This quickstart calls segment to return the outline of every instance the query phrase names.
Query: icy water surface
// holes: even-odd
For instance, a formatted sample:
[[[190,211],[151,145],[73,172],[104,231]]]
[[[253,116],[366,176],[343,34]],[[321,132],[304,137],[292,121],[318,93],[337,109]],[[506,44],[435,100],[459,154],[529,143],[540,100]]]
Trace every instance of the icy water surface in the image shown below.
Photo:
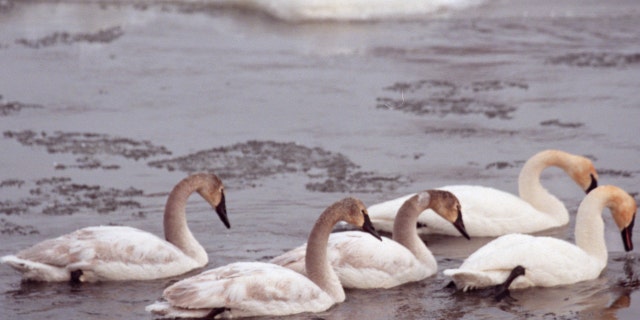
[[[264,261],[304,242],[313,221],[326,206],[348,195],[355,195],[369,205],[411,192],[449,184],[483,184],[516,193],[516,177],[525,159],[542,149],[557,148],[592,157],[600,175],[600,184],[617,184],[638,198],[640,93],[640,7],[636,1],[495,1],[398,20],[340,21],[282,21],[256,9],[248,10],[208,4],[156,3],[0,2],[0,242],[0,256],[12,253],[38,242],[89,225],[129,225],[162,235],[161,220],[165,198],[175,183],[192,171],[213,171],[225,181],[231,230],[225,229],[204,202],[194,195],[188,206],[190,227],[210,254],[209,268],[241,260]],[[484,293],[462,294],[443,289],[448,281],[441,275],[389,290],[347,291],[347,301],[323,313],[296,315],[289,319],[489,319],[534,317],[548,319],[640,319],[640,262],[636,251],[625,254],[610,216],[605,214],[610,263],[599,279],[569,286],[513,292],[516,302],[496,302]],[[5,265],[0,266],[0,307],[3,319],[152,319],[143,308],[160,297],[163,288],[182,277],[152,281],[85,285],[21,283],[18,274]],[[464,240],[431,236],[426,241],[438,258],[440,270],[458,266],[466,256],[491,239]],[[561,171],[549,168],[543,175],[543,183],[566,203],[573,217],[583,194]],[[543,233],[573,241],[572,225]]]

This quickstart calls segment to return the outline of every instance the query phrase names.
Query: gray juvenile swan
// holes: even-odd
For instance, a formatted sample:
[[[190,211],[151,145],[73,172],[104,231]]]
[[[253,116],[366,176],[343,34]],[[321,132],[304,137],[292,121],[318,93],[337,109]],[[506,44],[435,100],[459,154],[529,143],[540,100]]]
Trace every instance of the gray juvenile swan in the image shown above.
[[[437,273],[437,261],[425,244],[419,237],[415,226],[421,212],[429,208],[433,209],[442,219],[452,224],[464,236],[468,238],[462,217],[461,207],[456,197],[448,191],[436,190],[427,190],[418,193],[406,201],[399,210],[394,223],[393,240],[385,237],[381,242],[361,232],[351,231],[332,233],[329,239],[329,259],[338,276],[343,287],[364,289],[379,288],[390,288],[410,282],[422,280]],[[306,245],[303,245],[272,259],[271,262],[286,267],[303,274],[305,273],[305,257]]]
[[[215,174],[200,173],[191,175],[178,183],[170,193],[165,207],[164,220],[165,241],[150,233],[126,226],[101,226],[84,228],[57,238],[46,240],[13,255],[3,256],[0,260],[21,272],[24,280],[45,281],[64,281],[85,282],[129,280],[147,280],[175,276],[206,265],[208,261],[207,253],[194,237],[188,228],[185,209],[187,200],[192,193],[197,192],[213,207],[226,227],[230,227],[227,216],[223,184]]]
[[[305,312],[319,312],[327,310],[333,305],[345,301],[345,293],[336,275],[327,258],[327,245],[329,236],[335,224],[341,220],[359,227],[380,239],[369,219],[364,205],[360,200],[353,198],[346,198],[328,207],[319,217],[309,235],[306,257],[307,271],[308,277],[275,264],[259,262],[239,262],[216,268],[178,282],[165,289],[163,295],[165,300],[147,306],[146,310],[156,315],[169,318],[186,317],[190,318],[205,317],[231,318],[267,315],[280,316]]]

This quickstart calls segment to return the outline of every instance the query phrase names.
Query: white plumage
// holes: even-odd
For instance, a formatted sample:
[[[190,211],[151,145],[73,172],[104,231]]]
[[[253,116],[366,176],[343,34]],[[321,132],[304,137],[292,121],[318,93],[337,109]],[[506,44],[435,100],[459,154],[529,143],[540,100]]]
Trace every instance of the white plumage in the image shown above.
[[[370,241],[358,231],[349,231],[332,234],[329,244],[329,259],[337,274],[343,287],[364,289],[379,288],[389,288],[413,281],[421,280],[434,274],[437,270],[437,262],[430,251],[423,257],[426,263],[419,260],[407,248],[388,238],[384,237],[381,241],[376,240]],[[304,259],[305,255],[306,244],[271,260],[272,263],[278,264],[302,274],[306,274]]]
[[[562,169],[586,192],[596,187],[598,175],[591,161],[585,157],[574,155],[558,150],[545,150],[531,157],[524,165],[519,176],[519,187],[520,197],[503,191],[488,187],[473,185],[459,185],[445,186],[437,189],[449,191],[456,195],[465,211],[465,224],[468,234],[473,237],[493,237],[511,233],[532,233],[568,224],[569,218],[568,211],[562,202],[544,188],[540,183],[540,173],[549,166],[556,166]],[[413,195],[408,195],[399,198],[370,206],[369,211],[372,222],[377,229],[390,232],[397,211],[404,201]],[[417,219],[420,226],[418,232],[422,234],[442,234],[456,236],[460,233],[448,223],[436,217],[429,209]]]
[[[91,282],[109,280],[139,280],[160,278],[168,274],[173,276],[201,266],[197,261],[186,255],[176,247],[152,234],[131,227],[101,226],[84,228],[57,238],[44,241],[20,252],[15,256],[4,256],[2,261],[21,271],[25,279],[37,281],[70,281],[70,271],[82,270],[82,277],[83,281]]]
[[[333,226],[341,220],[360,227],[379,238],[372,226],[362,202],[354,198],[346,198],[328,207],[318,219],[309,236],[306,258],[307,264],[310,265],[308,277],[274,264],[258,262],[239,262],[209,270],[195,276],[184,279],[166,288],[163,294],[164,301],[160,301],[148,306],[146,310],[156,315],[169,318],[182,317],[219,317],[223,318],[271,315],[279,316],[307,312],[321,312],[345,300],[345,294],[335,273],[327,261],[327,242]]]
[[[502,284],[516,266],[524,266],[525,274],[518,277],[511,283],[510,288],[515,289],[537,286],[546,287],[570,284],[586,280],[596,279],[606,266],[608,254],[604,237],[604,223],[601,215],[605,207],[609,207],[617,225],[622,232],[626,251],[632,250],[631,233],[633,226],[637,207],[633,198],[622,189],[612,186],[601,186],[590,192],[581,203],[578,211],[575,232],[576,244],[550,237],[537,237],[521,234],[512,234],[499,237],[479,249],[467,258],[458,269],[449,269],[444,271],[444,275],[451,277],[458,288],[465,290],[487,287]]]
[[[376,288],[391,288],[409,282],[422,280],[437,272],[437,263],[435,257],[418,236],[415,226],[419,214],[427,208],[433,208],[443,221],[453,224],[457,224],[461,233],[465,233],[460,210],[460,205],[454,195],[446,191],[426,190],[406,200],[405,204],[400,208],[395,222],[393,240],[386,238],[379,241],[361,232],[351,231],[332,233],[329,238],[328,251],[329,260],[344,287],[365,289]],[[306,245],[303,245],[274,258],[271,262],[291,269],[305,275],[305,257]]]
[[[176,283],[165,290],[163,296],[166,301],[158,302],[147,307],[147,311],[165,318],[178,318],[182,317],[195,318],[204,317],[211,313],[213,309],[223,308],[230,309],[226,313],[220,310],[222,317],[244,317],[266,315],[280,316],[304,312],[322,312],[334,304],[344,300],[337,301],[309,279],[293,271],[273,264],[258,262],[239,262],[209,270]]]
[[[75,281],[90,282],[116,280],[148,280],[178,275],[203,266],[208,262],[207,254],[188,229],[185,214],[186,201],[191,193],[197,192],[214,207],[224,224],[228,227],[222,182],[213,174],[196,174],[186,178],[176,185],[169,196],[165,211],[165,233],[167,242],[150,233],[130,227],[118,226],[101,226],[84,228],[56,238],[43,241],[14,255],[4,256],[0,260],[22,273],[24,279],[36,281]]]

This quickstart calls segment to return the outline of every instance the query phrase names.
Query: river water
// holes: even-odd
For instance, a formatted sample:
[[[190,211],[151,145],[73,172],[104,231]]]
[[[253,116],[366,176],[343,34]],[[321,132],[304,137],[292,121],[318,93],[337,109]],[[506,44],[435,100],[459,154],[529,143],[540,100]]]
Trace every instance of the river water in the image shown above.
[[[0,238],[0,255],[9,254],[46,239],[89,225],[129,225],[161,235],[163,204],[172,186],[190,172],[211,171],[224,178],[231,230],[225,229],[204,202],[194,195],[188,204],[189,225],[210,256],[209,268],[237,261],[266,260],[304,242],[313,221],[326,206],[350,194],[369,205],[423,189],[452,184],[481,184],[517,193],[517,175],[525,159],[543,149],[556,148],[591,157],[600,173],[600,183],[620,186],[638,198],[640,93],[640,6],[635,0],[443,1],[427,8],[412,0],[403,12],[399,2],[385,11],[353,1],[336,2],[325,10],[306,10],[294,2],[280,1],[280,10],[270,10],[274,1],[151,2],[27,1],[0,1]],[[290,319],[503,319],[518,318],[569,319],[640,319],[640,261],[636,251],[626,254],[610,216],[605,214],[610,263],[599,279],[568,286],[513,292],[517,301],[496,303],[484,293],[462,294],[443,289],[448,281],[440,274],[420,282],[388,290],[348,290],[346,301],[323,313],[296,315]],[[143,308],[160,297],[163,288],[180,278],[141,282],[82,285],[21,283],[19,275],[7,266],[0,266],[0,307],[3,319],[152,319]],[[466,256],[491,239],[424,238],[438,259],[440,270],[458,266]],[[566,204],[573,217],[584,194],[559,170],[547,169],[542,182]],[[542,233],[573,241],[572,224]]]

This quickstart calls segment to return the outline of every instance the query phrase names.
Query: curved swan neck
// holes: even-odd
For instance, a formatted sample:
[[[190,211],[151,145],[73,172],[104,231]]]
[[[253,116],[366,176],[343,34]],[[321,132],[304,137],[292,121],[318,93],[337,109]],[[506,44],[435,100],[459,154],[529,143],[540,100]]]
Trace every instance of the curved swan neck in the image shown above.
[[[568,158],[571,154],[556,150],[546,150],[531,157],[524,165],[519,175],[518,182],[519,192],[520,198],[532,205],[536,209],[541,212],[549,215],[559,220],[560,223],[568,223],[568,211],[562,202],[544,188],[540,182],[540,176],[543,170],[548,167],[553,166],[561,168],[566,172],[569,165]]]
[[[604,222],[602,216],[604,208],[608,206],[608,196],[602,188],[596,188],[586,196],[579,206],[576,218],[575,237],[576,245],[602,263],[606,265],[608,254],[604,234]]]
[[[204,179],[196,175],[185,178],[177,184],[169,194],[165,208],[164,217],[164,230],[166,240],[180,249],[186,254],[202,264],[206,264],[208,260],[207,253],[194,237],[188,227],[186,216],[186,206],[189,196],[199,188],[202,184],[206,183]]]
[[[345,294],[338,277],[331,266],[327,256],[327,248],[329,236],[337,222],[340,221],[341,210],[338,206],[334,205],[326,209],[317,220],[309,235],[305,260],[307,277],[331,296],[338,302],[342,302],[345,298]]]
[[[400,208],[394,221],[393,232],[393,240],[406,247],[409,251],[413,253],[416,258],[425,264],[433,264],[434,260],[432,254],[418,235],[416,225],[420,214],[425,210],[431,207],[431,195],[425,191],[417,194],[408,199]]]

